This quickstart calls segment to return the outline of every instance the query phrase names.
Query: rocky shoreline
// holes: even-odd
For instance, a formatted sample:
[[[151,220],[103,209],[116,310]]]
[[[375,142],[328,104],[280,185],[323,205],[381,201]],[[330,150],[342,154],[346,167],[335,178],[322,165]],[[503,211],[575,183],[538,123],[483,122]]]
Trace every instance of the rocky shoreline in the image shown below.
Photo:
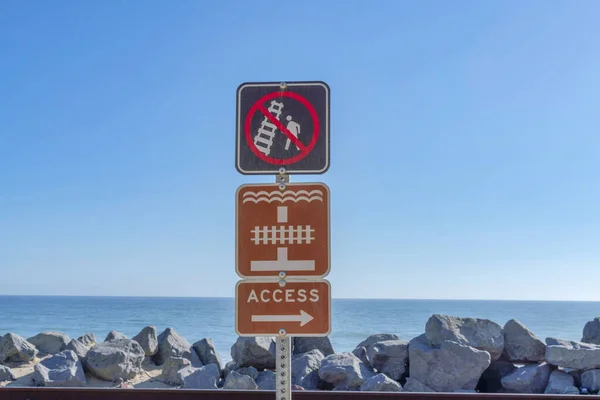
[[[516,319],[510,320],[503,326],[487,319],[465,318],[433,314],[426,323],[425,333],[409,341],[400,339],[396,334],[383,333],[369,336],[351,352],[335,353],[329,338],[293,338],[292,379],[295,390],[449,392],[580,394],[595,394],[600,390],[600,316],[584,325],[581,343],[548,337],[543,341]],[[59,332],[44,332],[27,339],[11,332],[0,338],[0,386],[73,387],[151,387],[164,388],[275,390],[275,340],[268,337],[240,337],[231,347],[232,362],[224,364],[211,339],[207,338],[191,344],[174,329],[168,328],[158,335],[154,326],[148,326],[132,339],[112,330],[102,342],[91,332],[74,340]]]

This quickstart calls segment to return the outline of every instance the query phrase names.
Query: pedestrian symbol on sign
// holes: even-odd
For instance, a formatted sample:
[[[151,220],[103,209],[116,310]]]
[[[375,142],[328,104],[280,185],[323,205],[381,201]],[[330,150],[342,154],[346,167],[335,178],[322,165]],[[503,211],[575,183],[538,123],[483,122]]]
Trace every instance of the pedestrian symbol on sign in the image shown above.
[[[298,138],[300,133],[300,125],[296,122],[292,120],[292,116],[288,115],[286,118],[287,121],[289,121],[286,128],[294,137]],[[291,140],[288,136],[288,138],[285,145],[285,150],[288,150],[290,145]],[[297,144],[295,149],[300,150],[300,149]]]

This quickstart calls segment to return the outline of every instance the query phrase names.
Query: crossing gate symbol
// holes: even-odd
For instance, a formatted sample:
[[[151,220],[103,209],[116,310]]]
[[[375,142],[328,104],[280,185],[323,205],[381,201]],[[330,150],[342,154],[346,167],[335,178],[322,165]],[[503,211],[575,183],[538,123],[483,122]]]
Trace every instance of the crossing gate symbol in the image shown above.
[[[289,91],[277,91],[265,95],[255,102],[248,112],[244,124],[244,133],[249,147],[256,156],[267,163],[281,166],[295,163],[306,157],[313,149],[318,141],[320,126],[319,118],[317,112],[311,103],[304,97],[297,93]],[[300,103],[306,108],[311,117],[312,123],[312,135],[309,142],[306,146],[303,141],[290,131],[280,119],[281,115],[286,103],[286,99],[291,99]],[[282,134],[298,148],[299,153],[289,158],[275,158],[270,155],[274,137],[278,131]],[[260,127],[256,133],[252,132],[252,120],[258,114],[263,116]],[[264,104],[269,102],[269,107],[265,108]]]
[[[316,238],[313,235],[315,231],[310,225],[303,226],[299,225],[295,227],[293,226],[273,226],[269,227],[267,226],[261,227],[257,226],[250,232],[254,235],[251,239],[256,245],[261,244],[300,244],[304,243],[309,244]]]

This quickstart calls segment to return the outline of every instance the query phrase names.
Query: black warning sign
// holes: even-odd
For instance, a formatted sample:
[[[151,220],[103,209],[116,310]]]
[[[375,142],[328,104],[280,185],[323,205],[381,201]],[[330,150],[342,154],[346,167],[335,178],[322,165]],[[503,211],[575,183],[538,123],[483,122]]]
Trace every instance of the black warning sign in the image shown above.
[[[243,174],[276,174],[282,166],[291,174],[323,174],[329,167],[329,132],[330,88],[325,82],[292,82],[287,84],[273,83],[246,83],[239,86],[237,93],[237,118],[236,169]]]

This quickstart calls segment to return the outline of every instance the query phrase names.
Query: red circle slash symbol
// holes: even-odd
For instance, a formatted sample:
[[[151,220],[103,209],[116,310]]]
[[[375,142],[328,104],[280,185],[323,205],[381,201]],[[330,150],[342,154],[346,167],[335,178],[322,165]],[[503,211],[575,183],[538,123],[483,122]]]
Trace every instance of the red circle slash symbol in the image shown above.
[[[316,145],[319,134],[319,120],[317,112],[310,102],[305,98],[297,93],[286,91],[278,91],[266,95],[260,98],[249,110],[246,117],[244,127],[246,139],[250,149],[255,155],[265,162],[276,165],[288,165],[300,161],[310,153]],[[265,108],[263,104],[268,101],[280,97],[287,97],[296,100],[306,107],[310,114],[313,121],[313,133],[312,138],[309,144],[305,145],[295,136],[274,116]],[[252,137],[251,128],[251,123],[254,116],[258,110],[287,137],[295,145],[301,150],[298,154],[290,158],[279,159],[268,156],[260,151],[255,144]]]

